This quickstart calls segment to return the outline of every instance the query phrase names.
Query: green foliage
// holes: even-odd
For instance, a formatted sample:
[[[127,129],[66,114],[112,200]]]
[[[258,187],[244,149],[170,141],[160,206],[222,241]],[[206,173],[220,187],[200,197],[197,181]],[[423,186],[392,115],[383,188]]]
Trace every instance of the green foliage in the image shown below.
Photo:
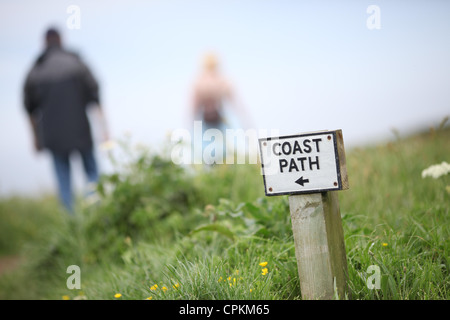
[[[189,213],[197,201],[196,191],[190,184],[187,175],[182,168],[175,165],[170,161],[162,158],[158,155],[152,156],[141,155],[136,162],[131,164],[130,168],[125,172],[102,177],[98,188],[102,197],[99,205],[90,210],[89,217],[86,223],[86,236],[93,245],[89,247],[91,256],[97,257],[101,251],[102,259],[110,256],[118,258],[125,248],[125,239],[130,238],[135,241],[141,240],[170,239],[178,232],[188,232],[186,221],[192,217]]]

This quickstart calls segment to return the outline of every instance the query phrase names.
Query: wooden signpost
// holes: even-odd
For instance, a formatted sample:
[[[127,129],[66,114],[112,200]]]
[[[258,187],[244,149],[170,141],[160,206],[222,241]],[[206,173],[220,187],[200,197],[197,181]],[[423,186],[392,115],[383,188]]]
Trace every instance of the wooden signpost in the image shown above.
[[[336,295],[340,298],[345,298],[350,296],[347,283],[348,273],[342,223],[340,214],[337,190],[349,189],[348,182],[342,131],[334,130],[288,136],[263,138],[259,139],[261,162],[266,196],[289,195],[289,203],[302,298],[307,299],[333,299]]]

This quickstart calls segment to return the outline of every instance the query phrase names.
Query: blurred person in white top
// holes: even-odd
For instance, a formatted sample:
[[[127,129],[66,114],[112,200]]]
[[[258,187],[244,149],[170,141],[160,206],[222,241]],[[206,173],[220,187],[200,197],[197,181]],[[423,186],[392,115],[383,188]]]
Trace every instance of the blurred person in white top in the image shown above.
[[[225,116],[225,112],[224,108],[229,106],[233,108],[235,112],[239,115],[243,124],[248,125],[248,118],[242,105],[238,102],[234,91],[230,83],[221,73],[219,69],[219,63],[216,54],[212,53],[208,53],[204,56],[201,71],[194,83],[193,89],[192,106],[192,114],[195,121],[202,121],[202,136],[203,150],[212,143],[209,138],[210,135],[204,133],[211,129],[218,129],[222,135],[222,139],[218,139],[218,131],[211,133],[214,137],[214,144],[222,143],[222,146],[213,149],[217,152],[225,152],[225,132],[229,124]],[[221,154],[212,156],[222,158]]]

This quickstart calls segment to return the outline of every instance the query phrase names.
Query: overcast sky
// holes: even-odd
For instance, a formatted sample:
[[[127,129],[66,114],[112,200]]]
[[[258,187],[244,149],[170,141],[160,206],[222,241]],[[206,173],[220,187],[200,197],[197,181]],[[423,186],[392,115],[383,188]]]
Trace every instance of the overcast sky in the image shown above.
[[[248,111],[256,130],[277,130],[283,135],[327,129],[342,129],[346,146],[350,147],[392,138],[393,127],[403,135],[417,128],[435,126],[450,113],[450,1],[364,1],[198,0],[120,1],[45,0],[41,1],[0,0],[0,195],[39,192],[53,189],[53,172],[48,154],[37,155],[33,152],[30,129],[22,106],[22,88],[25,75],[43,47],[42,35],[48,26],[55,25],[61,29],[65,46],[79,53],[92,69],[101,84],[101,97],[113,138],[121,138],[126,131],[138,142],[154,146],[162,145],[169,131],[189,127],[188,114],[191,84],[198,72],[201,58],[206,51],[213,50],[218,53],[223,73],[229,78]],[[72,5],[79,9],[79,29],[73,19],[75,11],[67,10]],[[106,159],[100,154],[100,162],[107,167]]]

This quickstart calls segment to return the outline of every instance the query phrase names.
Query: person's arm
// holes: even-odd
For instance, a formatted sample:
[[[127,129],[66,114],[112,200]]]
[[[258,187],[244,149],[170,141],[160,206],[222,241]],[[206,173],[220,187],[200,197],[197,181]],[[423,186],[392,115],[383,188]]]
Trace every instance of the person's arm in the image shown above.
[[[101,106],[100,105],[96,105],[96,106],[92,108],[92,111],[97,123],[98,123],[100,131],[100,138],[102,143],[110,140],[109,130],[104,112]]]
[[[37,121],[35,116],[31,115],[29,115],[29,119],[32,130],[33,140],[33,144],[35,151],[40,151],[44,148],[43,147],[39,138],[38,129],[38,121]]]
[[[41,151],[43,148],[38,132],[38,121],[36,115],[37,104],[33,92],[33,88],[31,78],[31,72],[27,76],[25,82],[23,94],[24,104],[25,109],[29,120],[32,133],[33,144],[35,151]]]
[[[101,144],[110,140],[109,131],[105,115],[102,107],[100,103],[99,85],[97,81],[90,70],[87,65],[80,61],[81,64],[83,81],[85,88],[87,96],[87,102],[92,106],[91,108],[92,114],[95,118],[97,124],[98,124],[100,132],[99,131],[100,136]]]
[[[250,117],[244,105],[235,92],[231,85],[228,81],[224,80],[223,84],[226,97],[230,103],[230,105],[235,111],[238,114],[243,126],[247,128],[252,128],[252,124],[250,118]]]
[[[193,122],[200,120],[200,113],[199,92],[199,84],[198,79],[192,86],[190,101],[189,116],[186,118],[191,122],[187,125],[191,126],[195,123]]]
[[[90,70],[84,63],[80,61],[81,65],[82,79],[86,96],[87,103],[94,103],[98,105],[100,105],[100,101],[99,86],[97,81]]]
[[[199,109],[199,100],[198,89],[198,85],[196,82],[193,87],[191,99],[191,112],[195,119],[195,115],[198,113]]]

